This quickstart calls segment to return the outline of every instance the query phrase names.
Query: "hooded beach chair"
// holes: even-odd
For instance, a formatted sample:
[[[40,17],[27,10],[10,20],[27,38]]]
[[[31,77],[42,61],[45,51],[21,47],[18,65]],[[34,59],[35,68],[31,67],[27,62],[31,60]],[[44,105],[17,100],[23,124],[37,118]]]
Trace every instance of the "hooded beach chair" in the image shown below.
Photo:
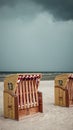
[[[5,118],[9,118],[18,120],[23,118],[24,116],[28,115],[32,114],[31,115],[38,112],[43,112],[42,99],[42,93],[38,91],[38,89],[41,77],[41,74],[12,74],[14,75],[10,75],[5,78],[4,83],[4,93],[3,91],[4,95],[4,116]]]
[[[55,96],[55,105],[64,106],[66,107],[73,106],[73,74],[62,74],[57,76],[56,75],[55,82],[55,94],[54,92]]]

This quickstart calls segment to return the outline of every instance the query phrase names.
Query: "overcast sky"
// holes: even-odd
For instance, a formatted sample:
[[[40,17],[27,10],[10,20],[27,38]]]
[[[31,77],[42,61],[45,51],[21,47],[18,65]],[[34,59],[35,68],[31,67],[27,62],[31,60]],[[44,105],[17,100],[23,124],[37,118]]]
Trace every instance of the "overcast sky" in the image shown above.
[[[0,0],[0,71],[64,71],[69,72],[67,71],[73,72],[73,0]]]

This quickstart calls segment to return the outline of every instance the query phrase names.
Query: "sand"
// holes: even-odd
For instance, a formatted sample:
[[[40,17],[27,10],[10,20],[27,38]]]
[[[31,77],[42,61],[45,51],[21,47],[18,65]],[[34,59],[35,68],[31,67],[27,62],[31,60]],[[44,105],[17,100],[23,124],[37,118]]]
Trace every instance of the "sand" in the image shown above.
[[[43,113],[38,113],[31,116],[27,116],[23,118],[25,119],[18,121],[10,119],[5,119],[3,116],[3,82],[0,82],[0,130],[73,130],[73,107],[66,108],[66,107],[55,106],[54,103],[54,81],[41,81],[39,87],[39,92],[40,90],[43,94]]]

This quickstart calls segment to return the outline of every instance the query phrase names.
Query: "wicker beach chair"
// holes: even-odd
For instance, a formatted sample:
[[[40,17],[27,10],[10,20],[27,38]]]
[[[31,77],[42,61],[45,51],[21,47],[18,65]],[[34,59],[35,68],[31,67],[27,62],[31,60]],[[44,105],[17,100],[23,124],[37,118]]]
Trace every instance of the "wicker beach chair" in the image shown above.
[[[73,74],[63,74],[56,76],[55,81],[55,105],[63,106],[68,107],[73,106]]]
[[[14,75],[10,75],[5,78],[4,83],[4,93],[3,91],[4,95],[4,117],[7,118],[15,119],[17,120],[21,119],[26,115],[30,115],[31,113],[31,115],[38,112],[43,112],[42,99],[42,93],[38,91],[39,83],[41,78],[41,74],[12,74]]]

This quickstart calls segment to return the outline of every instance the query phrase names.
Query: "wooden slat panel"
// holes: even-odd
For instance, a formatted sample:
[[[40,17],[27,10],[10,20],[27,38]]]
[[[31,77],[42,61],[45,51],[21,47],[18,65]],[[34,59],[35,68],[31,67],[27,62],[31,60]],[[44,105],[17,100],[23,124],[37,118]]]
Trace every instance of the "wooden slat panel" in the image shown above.
[[[59,105],[62,106],[63,106],[63,90],[61,89],[59,89]]]
[[[26,90],[25,92],[26,81],[24,79],[23,84],[23,98],[24,102],[23,105],[24,103],[24,108],[26,108]]]
[[[73,105],[73,79],[69,79],[68,86],[70,87],[68,87],[69,99],[69,104],[70,106]]]
[[[42,93],[40,92],[38,92],[38,96],[39,108],[39,112],[43,112],[43,104],[42,97]]]
[[[55,105],[59,105],[59,88],[55,88]]]
[[[8,94],[4,92],[4,117],[8,117]]]
[[[37,83],[35,78],[34,83],[34,87],[35,93],[36,105],[37,107],[38,105],[38,98],[37,87]]]
[[[66,106],[66,91],[63,90],[63,106]]]
[[[5,92],[4,93],[4,117],[8,118],[15,119],[15,108],[14,101],[14,97],[13,97],[9,94]]]
[[[31,83],[32,88],[32,92],[33,102],[33,106],[36,106],[35,99],[35,93],[34,88],[33,79]]]
[[[71,105],[71,80],[69,80],[68,84],[68,88],[69,100],[69,105]]]
[[[73,104],[73,79],[72,82],[72,88],[71,92],[72,100],[72,106]]]
[[[29,98],[28,87],[28,80],[26,80],[26,91],[27,103],[27,108],[29,108]]]
[[[30,107],[34,106],[33,105],[32,98],[32,91],[31,87],[32,89],[31,82],[31,78],[29,81],[29,90],[30,102]]]
[[[20,109],[23,109],[23,105],[22,98],[22,82],[21,80],[19,84],[20,94]]]
[[[17,95],[18,103],[18,107],[20,105],[19,102],[19,84],[17,84],[17,87],[15,93]]]

